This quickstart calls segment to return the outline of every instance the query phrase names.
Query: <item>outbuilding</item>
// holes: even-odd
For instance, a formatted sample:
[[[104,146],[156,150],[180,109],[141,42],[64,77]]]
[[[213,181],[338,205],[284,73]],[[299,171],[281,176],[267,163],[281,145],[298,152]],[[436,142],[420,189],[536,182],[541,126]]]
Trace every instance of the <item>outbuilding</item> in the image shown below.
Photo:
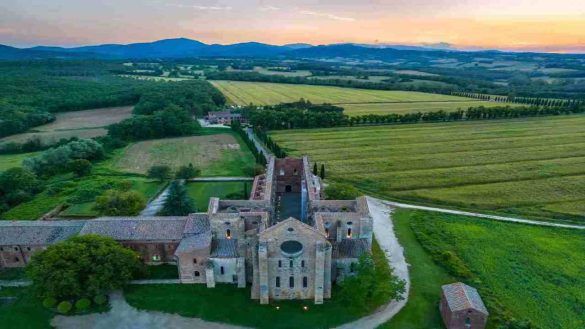
[[[440,306],[440,311],[445,325],[447,329],[481,329],[485,328],[489,314],[477,290],[472,287],[460,282],[442,286],[442,296]]]

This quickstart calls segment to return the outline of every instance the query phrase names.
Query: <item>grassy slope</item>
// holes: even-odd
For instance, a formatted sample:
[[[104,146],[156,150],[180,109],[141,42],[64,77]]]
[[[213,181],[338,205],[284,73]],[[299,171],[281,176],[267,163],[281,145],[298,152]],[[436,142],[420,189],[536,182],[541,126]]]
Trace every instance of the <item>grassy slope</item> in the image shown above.
[[[240,105],[247,105],[251,103],[259,105],[266,105],[297,101],[302,98],[309,100],[314,103],[324,103],[343,104],[347,114],[352,115],[417,112],[418,111],[455,110],[472,106],[494,106],[502,104],[491,102],[480,101],[463,97],[406,91],[388,91],[322,86],[251,82],[227,81],[211,81],[215,86],[223,92],[230,102]]]
[[[327,165],[329,179],[351,182],[366,193],[412,202],[430,203],[470,209],[546,218],[553,217],[559,220],[583,221],[585,192],[585,116],[574,116],[538,118],[515,120],[447,123],[282,131],[271,132],[274,139],[292,155],[308,154],[312,160]]]
[[[408,261],[412,263],[413,287],[412,300],[402,313],[389,324],[388,328],[408,328],[405,323],[409,323],[414,327],[429,327],[437,321],[421,320],[421,315],[437,313],[438,287],[448,279],[443,270],[437,269],[427,253],[423,252],[420,243],[429,250],[439,253],[449,251],[458,256],[466,265],[473,275],[465,281],[478,288],[491,314],[490,329],[498,326],[498,319],[505,315],[521,320],[528,319],[540,328],[559,328],[576,329],[585,327],[585,278],[582,271],[585,266],[585,236],[584,232],[498,222],[451,215],[414,211],[400,210],[393,215],[400,241],[404,244]],[[427,295],[415,294],[417,288],[421,288]]]
[[[251,188],[252,182],[196,182],[192,183],[189,183],[185,186],[189,195],[194,201],[198,211],[207,211],[208,202],[210,197],[218,197],[222,199],[230,198],[231,199],[245,199],[244,193],[244,186],[247,186],[247,194],[248,196]]]
[[[0,155],[0,172],[1,172],[14,167],[20,167],[22,163],[23,160],[29,157],[32,157],[38,154],[38,152],[30,152],[32,153],[10,154],[4,154]]]

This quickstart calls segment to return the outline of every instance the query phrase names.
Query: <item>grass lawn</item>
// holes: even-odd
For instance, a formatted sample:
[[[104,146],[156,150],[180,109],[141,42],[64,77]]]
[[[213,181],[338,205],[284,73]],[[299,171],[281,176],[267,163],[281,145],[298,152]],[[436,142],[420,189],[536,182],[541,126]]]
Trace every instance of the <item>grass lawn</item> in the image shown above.
[[[3,287],[0,291],[0,297],[16,297],[15,301],[4,303],[0,301],[0,326],[4,329],[34,329],[51,328],[49,323],[54,314],[42,306],[41,301],[36,298],[32,293],[29,288],[21,288]]]
[[[429,111],[466,109],[471,106],[498,106],[502,103],[487,102],[464,97],[407,91],[390,91],[310,85],[231,81],[212,81],[213,85],[217,87],[227,98],[231,103],[239,105],[247,105],[251,103],[258,105],[267,105],[297,101],[301,99],[309,100],[314,103],[328,103],[337,104],[345,108],[345,114],[352,115],[398,113],[404,113],[422,111]]]
[[[496,328],[507,319],[527,320],[539,328],[557,328],[576,329],[585,327],[585,277],[582,272],[585,267],[585,232],[500,222],[429,212],[400,210],[393,215],[400,241],[404,244],[408,260],[412,265],[413,289],[428,286],[420,291],[428,291],[428,295],[419,295],[413,290],[412,303],[389,324],[388,328],[408,328],[404,323],[413,323],[413,328],[432,327],[434,321],[428,319],[418,325],[416,321],[423,314],[437,313],[438,288],[449,276],[435,269],[429,255],[449,272],[458,275],[459,279],[478,288],[491,315],[487,328]],[[445,255],[450,255],[447,262]]]
[[[233,182],[191,182],[186,184],[186,188],[189,195],[194,201],[198,211],[205,212],[207,209],[210,197],[218,197],[222,199],[228,199],[237,200],[248,199],[252,183],[251,181],[237,182]]]
[[[112,168],[120,171],[144,174],[152,165],[168,165],[175,169],[182,165],[187,165],[191,163],[196,167],[202,170],[201,176],[250,176],[255,162],[253,155],[241,139],[229,130],[225,130],[225,132],[212,135],[183,137],[144,141],[131,144],[122,150],[118,151],[111,161]]]
[[[23,160],[27,158],[36,156],[39,152],[29,152],[31,153],[11,154],[0,154],[0,172],[1,172],[14,167],[21,167],[22,163]]]
[[[279,131],[271,132],[272,138],[292,156],[309,155],[310,159],[326,166],[329,179],[351,183],[367,194],[408,202],[442,205],[450,207],[547,219],[583,222],[585,217],[585,115],[504,120],[406,125]]]
[[[441,285],[451,283],[457,281],[444,269],[435,263],[418,242],[414,233],[410,227],[409,217],[410,212],[402,210],[398,210],[393,213],[392,218],[394,225],[395,232],[401,245],[403,246],[407,263],[410,264],[409,273],[411,284],[409,295],[409,299],[406,305],[392,320],[380,327],[386,329],[398,328],[403,329],[417,329],[421,328],[432,329],[437,329],[444,328],[439,310],[439,305],[441,290]]]

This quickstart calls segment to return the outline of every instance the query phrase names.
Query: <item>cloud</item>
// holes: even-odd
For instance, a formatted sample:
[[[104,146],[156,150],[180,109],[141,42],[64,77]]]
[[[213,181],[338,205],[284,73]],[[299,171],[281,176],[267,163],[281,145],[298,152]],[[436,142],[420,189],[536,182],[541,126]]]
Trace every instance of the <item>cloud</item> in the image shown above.
[[[193,5],[185,4],[173,3],[169,3],[164,5],[171,7],[186,8],[204,11],[225,11],[230,10],[233,8],[229,6],[209,6]]]
[[[261,11],[277,11],[281,9],[278,7],[273,6],[269,5],[261,7],[258,9]]]
[[[355,21],[355,18],[338,16],[333,14],[320,12],[310,11],[304,10],[300,12],[300,13],[304,15],[316,16],[317,17],[322,17],[334,20],[343,21]]]

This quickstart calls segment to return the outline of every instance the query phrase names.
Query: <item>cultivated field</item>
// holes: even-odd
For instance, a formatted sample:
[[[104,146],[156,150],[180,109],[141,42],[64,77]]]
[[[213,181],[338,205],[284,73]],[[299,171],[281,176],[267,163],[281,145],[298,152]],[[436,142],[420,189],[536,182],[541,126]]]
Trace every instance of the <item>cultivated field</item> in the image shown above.
[[[107,131],[104,127],[123,120],[131,116],[133,107],[129,106],[126,107],[117,107],[58,113],[54,122],[41,126],[35,127],[33,131],[21,134],[13,135],[0,139],[0,144],[11,142],[22,143],[33,138],[39,137],[43,144],[49,145],[58,141],[62,138],[68,139],[72,137],[91,138],[106,135]]]
[[[393,320],[381,328],[400,328],[409,329],[442,327],[437,305],[440,295],[440,285],[459,280],[469,283],[478,289],[490,313],[488,328],[499,328],[503,323],[503,318],[515,318],[518,322],[527,320],[536,328],[550,329],[565,328],[577,329],[585,327],[585,315],[582,308],[585,303],[585,276],[581,275],[585,264],[585,233],[581,231],[531,226],[458,216],[418,211],[399,210],[392,216],[400,243],[405,247],[407,261],[411,265],[412,291],[408,304]],[[455,277],[445,274],[445,269]]]
[[[402,113],[422,111],[431,111],[444,110],[449,111],[466,108],[472,106],[498,106],[502,103],[482,101],[463,97],[418,92],[402,91],[389,91],[323,86],[252,82],[228,81],[212,81],[213,85],[220,89],[230,102],[239,105],[253,104],[258,105],[267,105],[297,101],[301,99],[309,100],[314,103],[328,103],[340,105],[346,109],[346,114],[351,115],[394,113]]]
[[[182,165],[187,165],[191,163],[196,167],[202,170],[201,176],[249,176],[253,170],[254,161],[253,156],[247,147],[233,134],[227,132],[222,134],[163,139],[144,141],[132,144],[117,153],[112,162],[113,168],[121,171],[144,174],[152,165],[167,165],[175,169]]]
[[[483,211],[492,211],[525,215],[536,217],[566,219],[584,222],[585,213],[585,116],[572,116],[516,120],[385,126],[306,130],[274,131],[271,136],[292,155],[308,154],[312,160],[326,165],[329,178],[350,182],[365,192],[383,197],[407,201],[446,205]]]

